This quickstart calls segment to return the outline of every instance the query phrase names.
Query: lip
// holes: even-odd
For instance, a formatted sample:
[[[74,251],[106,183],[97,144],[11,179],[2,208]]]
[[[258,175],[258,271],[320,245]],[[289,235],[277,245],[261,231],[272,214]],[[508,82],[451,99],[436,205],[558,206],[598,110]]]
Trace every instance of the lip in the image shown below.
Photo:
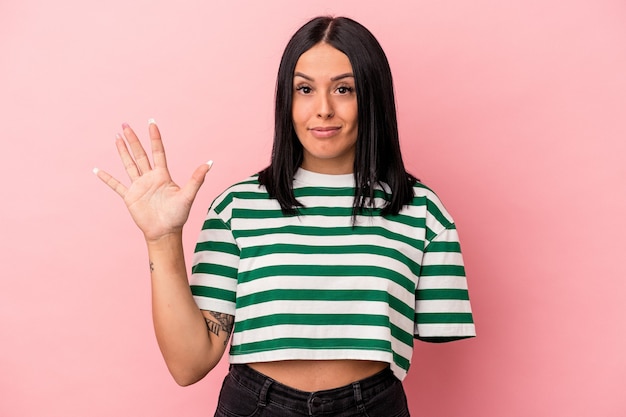
[[[334,136],[340,131],[341,127],[337,126],[317,126],[319,127],[314,127],[309,129],[309,130],[314,137],[319,138],[326,138]]]

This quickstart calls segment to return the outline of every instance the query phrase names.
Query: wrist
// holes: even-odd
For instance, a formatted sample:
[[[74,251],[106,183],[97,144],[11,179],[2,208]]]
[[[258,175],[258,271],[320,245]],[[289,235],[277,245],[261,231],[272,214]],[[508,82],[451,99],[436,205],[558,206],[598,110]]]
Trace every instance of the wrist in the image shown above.
[[[169,247],[174,244],[175,245],[182,244],[182,229],[181,229],[170,232],[152,237],[145,236],[146,245],[150,248],[158,249],[160,248]]]
[[[152,239],[146,238],[146,243],[148,252],[150,272],[153,278],[156,276],[162,276],[171,277],[172,275],[185,274],[186,269],[183,249],[182,232],[173,232]]]
[[[183,233],[183,229],[178,229],[170,232],[152,236],[144,235],[144,239],[146,240],[146,245],[151,246],[157,246],[166,245],[177,242],[182,241]]]

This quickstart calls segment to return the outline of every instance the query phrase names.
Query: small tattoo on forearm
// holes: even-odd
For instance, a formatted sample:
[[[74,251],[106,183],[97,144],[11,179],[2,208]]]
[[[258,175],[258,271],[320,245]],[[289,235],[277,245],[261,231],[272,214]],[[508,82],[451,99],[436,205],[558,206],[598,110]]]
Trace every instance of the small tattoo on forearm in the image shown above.
[[[154,270],[154,264],[151,260],[149,263],[150,272],[153,272]]]
[[[209,332],[219,336],[221,330],[227,332],[227,337],[224,343],[226,345],[228,341],[228,337],[233,330],[234,320],[234,316],[222,313],[211,311],[209,311],[210,315],[218,321],[216,321],[205,317],[207,328]]]

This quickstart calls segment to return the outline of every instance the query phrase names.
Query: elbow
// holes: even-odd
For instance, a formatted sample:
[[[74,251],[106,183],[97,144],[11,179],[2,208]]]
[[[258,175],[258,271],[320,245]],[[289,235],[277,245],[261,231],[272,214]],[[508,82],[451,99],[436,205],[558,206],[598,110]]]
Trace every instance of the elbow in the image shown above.
[[[202,379],[206,374],[206,373],[179,372],[173,372],[171,369],[170,372],[174,380],[178,385],[182,387],[186,387],[194,384]]]
[[[186,387],[194,384],[200,380],[201,379],[195,378],[182,377],[180,376],[172,375],[175,381],[178,385],[182,387]]]
[[[215,365],[210,366],[195,368],[187,368],[189,367],[180,368],[168,367],[169,370],[174,380],[179,386],[184,387],[192,385],[203,379]]]

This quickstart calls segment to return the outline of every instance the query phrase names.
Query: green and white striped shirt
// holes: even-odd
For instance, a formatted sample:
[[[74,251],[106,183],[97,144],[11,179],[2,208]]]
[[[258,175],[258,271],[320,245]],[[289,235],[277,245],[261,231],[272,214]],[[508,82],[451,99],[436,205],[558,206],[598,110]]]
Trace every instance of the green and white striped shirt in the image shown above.
[[[452,340],[475,335],[462,257],[454,222],[434,193],[420,183],[414,187],[415,197],[398,215],[381,217],[380,210],[366,210],[353,221],[354,175],[325,175],[299,169],[293,183],[295,197],[304,205],[296,216],[283,215],[276,200],[270,199],[255,175],[227,189],[211,205],[197,244],[193,261],[191,288],[196,302],[201,309],[215,311],[236,316],[230,352],[230,363],[245,363],[287,360],[357,359],[388,362],[395,375],[402,380],[408,371],[413,349],[413,339]],[[381,188],[376,195],[376,207],[382,207],[386,194]]]

